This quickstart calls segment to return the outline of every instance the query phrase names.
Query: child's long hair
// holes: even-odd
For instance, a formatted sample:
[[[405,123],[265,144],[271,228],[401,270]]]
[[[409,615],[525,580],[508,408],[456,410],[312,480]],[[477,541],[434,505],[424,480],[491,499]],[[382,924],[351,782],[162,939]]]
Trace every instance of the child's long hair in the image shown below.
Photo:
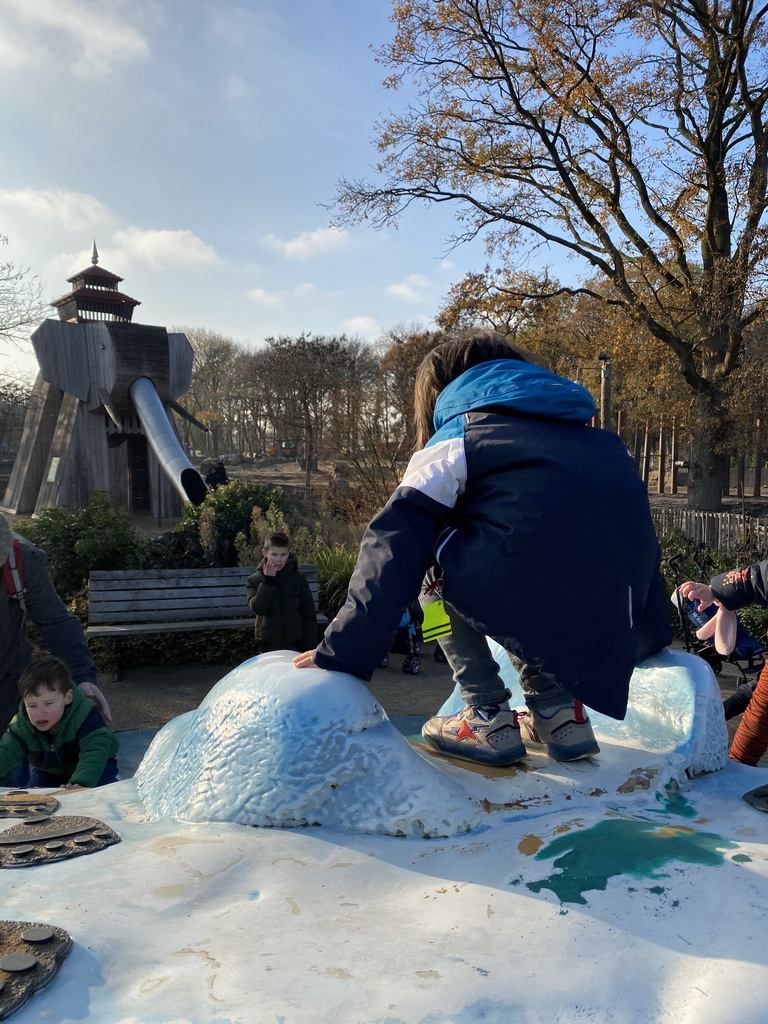
[[[501,334],[484,330],[475,330],[439,344],[426,355],[416,371],[414,398],[415,430],[415,446],[417,450],[423,447],[434,433],[433,417],[437,398],[444,388],[468,369],[484,362],[505,359],[514,359],[526,362],[533,362],[529,354],[508,341]]]

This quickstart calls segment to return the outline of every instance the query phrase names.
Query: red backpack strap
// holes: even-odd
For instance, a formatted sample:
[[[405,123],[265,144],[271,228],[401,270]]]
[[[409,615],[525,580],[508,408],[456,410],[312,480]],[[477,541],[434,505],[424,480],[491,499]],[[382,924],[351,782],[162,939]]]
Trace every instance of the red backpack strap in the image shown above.
[[[8,557],[2,567],[2,575],[9,598],[17,599],[21,605],[22,611],[26,614],[25,592],[23,568],[22,548],[20,542],[14,539],[8,553]]]

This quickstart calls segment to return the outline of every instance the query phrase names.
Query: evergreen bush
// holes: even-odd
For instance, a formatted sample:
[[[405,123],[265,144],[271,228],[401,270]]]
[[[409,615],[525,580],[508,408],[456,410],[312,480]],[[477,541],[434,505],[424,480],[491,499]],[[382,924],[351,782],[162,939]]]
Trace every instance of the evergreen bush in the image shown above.
[[[149,542],[144,533],[133,527],[129,511],[115,505],[108,491],[96,490],[86,508],[74,509],[62,506],[42,510],[36,519],[24,521],[16,527],[17,532],[45,551],[48,557],[48,569],[55,587],[65,601],[70,601],[83,590],[91,570],[143,569],[150,566]]]
[[[347,547],[337,545],[333,547],[323,546],[318,548],[315,558],[319,575],[319,610],[332,621],[345,602],[350,578],[356,564],[358,549],[351,550]]]
[[[282,515],[286,510],[286,501],[280,489],[236,480],[209,493],[200,506],[186,505],[183,510],[181,520],[173,530],[165,534],[154,543],[152,553],[157,568],[190,568],[239,565],[236,538],[242,533],[245,545],[251,543],[251,518],[254,507],[270,509]]]

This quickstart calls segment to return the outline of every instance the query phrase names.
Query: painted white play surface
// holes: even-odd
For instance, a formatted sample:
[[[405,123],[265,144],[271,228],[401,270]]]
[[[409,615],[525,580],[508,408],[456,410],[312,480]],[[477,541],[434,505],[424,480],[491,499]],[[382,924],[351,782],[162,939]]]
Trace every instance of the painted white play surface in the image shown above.
[[[728,762],[719,691],[707,665],[691,656],[668,652],[636,671],[627,723],[593,717],[603,752],[591,762],[556,764],[534,751],[518,769],[479,773],[414,748],[396,731],[361,682],[340,674],[294,669],[287,655],[271,655],[245,663],[219,683],[196,710],[161,729],[134,780],[61,796],[62,813],[96,816],[118,831],[123,842],[87,857],[4,872],[2,918],[56,924],[71,933],[76,945],[56,979],[9,1019],[25,1024],[494,1024],[765,1024],[768,1020],[768,819],[740,799],[742,792],[768,782],[768,772]],[[687,772],[719,768],[691,779]],[[321,824],[287,828],[300,820]]]

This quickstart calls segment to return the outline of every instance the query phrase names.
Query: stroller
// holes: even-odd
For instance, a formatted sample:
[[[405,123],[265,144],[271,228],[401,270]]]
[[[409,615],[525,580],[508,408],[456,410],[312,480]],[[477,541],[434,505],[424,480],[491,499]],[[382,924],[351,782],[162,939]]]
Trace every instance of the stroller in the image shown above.
[[[404,655],[402,670],[408,674],[419,674],[421,666],[420,655],[421,633],[421,624],[423,620],[423,614],[419,602],[415,601],[404,612],[394,635],[390,650],[390,654]],[[382,667],[386,667],[389,662],[389,654],[382,660]]]

